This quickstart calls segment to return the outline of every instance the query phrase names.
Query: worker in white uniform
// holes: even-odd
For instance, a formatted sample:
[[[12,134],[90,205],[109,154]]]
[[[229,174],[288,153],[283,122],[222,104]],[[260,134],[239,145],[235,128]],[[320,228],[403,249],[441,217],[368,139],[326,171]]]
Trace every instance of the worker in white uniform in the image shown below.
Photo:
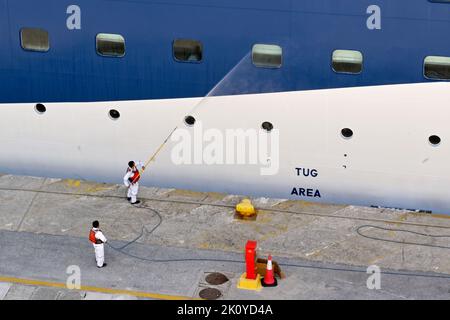
[[[128,188],[127,198],[131,203],[132,204],[137,204],[141,201],[137,200],[137,196],[139,188],[139,181],[141,176],[139,170],[137,166],[138,166],[142,169],[140,170],[145,170],[145,166],[142,165],[142,162],[138,161],[139,162],[129,161],[127,171],[123,179],[125,186],[129,187]]]
[[[104,261],[104,245],[107,241],[107,239],[99,228],[99,223],[98,221],[94,221],[92,225],[93,225],[93,227],[90,232],[89,239],[93,244],[95,252],[95,256],[97,264],[97,267],[100,268],[104,267],[107,265]]]

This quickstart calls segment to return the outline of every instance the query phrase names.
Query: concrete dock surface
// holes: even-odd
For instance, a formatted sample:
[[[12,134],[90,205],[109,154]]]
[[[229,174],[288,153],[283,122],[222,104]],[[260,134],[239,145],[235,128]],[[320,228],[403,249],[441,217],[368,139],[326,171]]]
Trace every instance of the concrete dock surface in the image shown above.
[[[0,299],[199,299],[201,290],[212,288],[219,292],[218,299],[450,299],[450,216],[386,209],[314,203],[279,199],[255,198],[250,199],[259,212],[255,221],[247,221],[235,218],[235,206],[246,196],[196,192],[183,190],[140,187],[139,199],[143,202],[137,206],[130,205],[126,198],[125,186],[66,179],[67,180],[5,175],[0,175]],[[265,288],[259,292],[236,289],[236,283],[245,269],[244,248],[247,240],[256,240],[258,244],[258,256],[265,259],[270,253],[286,275],[275,288]],[[87,237],[93,220],[98,220],[110,246],[105,246],[107,267],[100,269],[96,267],[93,248]],[[379,289],[368,289],[368,266],[378,266],[381,272]],[[80,269],[81,289],[70,290],[65,286],[74,267]],[[212,285],[205,281],[206,276],[216,271],[224,275],[230,280],[221,285]]]

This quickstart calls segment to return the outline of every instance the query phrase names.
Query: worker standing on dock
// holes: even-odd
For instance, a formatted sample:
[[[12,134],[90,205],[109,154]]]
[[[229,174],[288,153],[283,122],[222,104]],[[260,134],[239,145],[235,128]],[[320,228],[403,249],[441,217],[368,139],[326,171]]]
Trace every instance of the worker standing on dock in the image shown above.
[[[138,189],[139,191],[139,186],[138,182],[139,182],[141,176],[138,168],[137,167],[138,164],[141,169],[141,170],[145,170],[145,166],[143,166],[141,162],[139,162],[129,161],[127,171],[124,177],[124,183],[128,188],[127,198],[131,203],[132,204],[137,204],[141,202],[137,199]]]
[[[107,265],[104,261],[104,245],[107,241],[107,239],[99,228],[99,223],[96,219],[96,221],[94,221],[92,225],[93,227],[90,232],[89,239],[93,244],[95,251],[95,256],[97,264],[97,267],[100,268],[104,267]]]

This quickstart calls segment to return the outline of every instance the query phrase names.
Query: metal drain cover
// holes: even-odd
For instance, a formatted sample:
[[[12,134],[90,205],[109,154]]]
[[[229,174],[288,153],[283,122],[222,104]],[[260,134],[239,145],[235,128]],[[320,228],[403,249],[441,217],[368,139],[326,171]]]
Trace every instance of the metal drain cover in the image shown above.
[[[206,289],[202,289],[199,293],[200,298],[208,300],[215,300],[221,297],[222,296],[222,292],[221,294],[220,290],[213,288],[204,288]]]
[[[205,279],[208,284],[213,285],[220,285],[225,283],[230,280],[224,275],[224,274],[216,272],[209,274]]]

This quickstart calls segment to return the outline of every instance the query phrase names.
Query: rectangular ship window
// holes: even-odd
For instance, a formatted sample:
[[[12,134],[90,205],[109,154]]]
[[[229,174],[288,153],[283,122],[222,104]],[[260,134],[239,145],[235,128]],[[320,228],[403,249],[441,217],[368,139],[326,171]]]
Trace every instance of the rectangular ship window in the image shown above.
[[[450,3],[450,0],[429,0],[430,2],[439,3]]]
[[[436,56],[427,56],[424,61],[424,73],[425,77],[429,79],[446,80],[450,80],[450,57]]]
[[[97,53],[103,56],[116,57],[123,57],[125,54],[125,41],[124,37],[118,34],[99,33],[96,37],[96,45]]]
[[[257,67],[276,68],[280,68],[282,64],[282,48],[277,45],[259,44],[255,44],[252,49],[252,58],[253,64]]]
[[[21,40],[21,45],[24,50],[34,51],[41,52],[47,52],[50,46],[49,41],[49,35],[47,31],[42,29],[34,28],[22,28],[20,32]]]
[[[340,73],[357,74],[361,73],[363,64],[363,56],[360,51],[348,50],[334,50],[332,57],[332,67],[335,72]]]
[[[178,39],[173,42],[173,54],[176,61],[183,62],[198,62],[202,61],[203,55],[203,47],[201,42],[196,40]]]

